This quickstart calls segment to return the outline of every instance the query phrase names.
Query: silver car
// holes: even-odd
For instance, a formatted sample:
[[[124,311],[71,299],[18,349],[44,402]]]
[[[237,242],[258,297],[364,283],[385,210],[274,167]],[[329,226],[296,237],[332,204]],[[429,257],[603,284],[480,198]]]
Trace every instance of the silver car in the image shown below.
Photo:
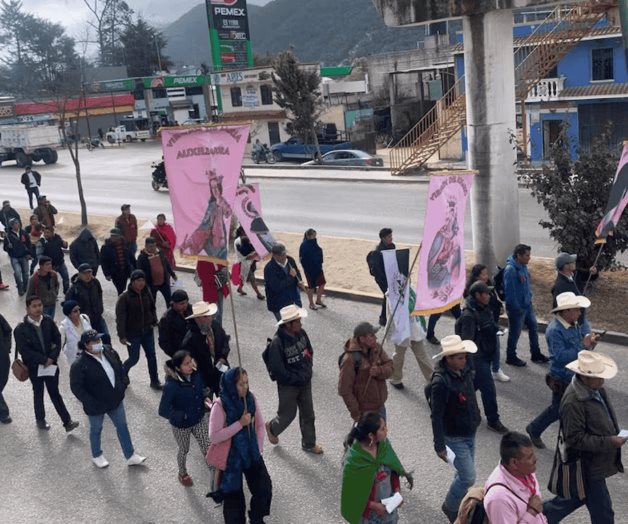
[[[383,159],[380,157],[373,156],[361,150],[333,150],[321,156],[321,163],[324,165],[351,166],[368,166],[370,167],[377,166],[383,167]],[[316,163],[312,160],[304,163],[301,165],[313,165]]]

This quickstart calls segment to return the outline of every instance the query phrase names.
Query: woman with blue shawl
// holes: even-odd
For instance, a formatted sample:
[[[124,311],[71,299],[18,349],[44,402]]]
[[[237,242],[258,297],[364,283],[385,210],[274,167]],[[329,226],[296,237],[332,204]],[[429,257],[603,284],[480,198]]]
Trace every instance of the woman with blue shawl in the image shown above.
[[[263,524],[265,516],[269,516],[272,496],[272,484],[262,456],[265,427],[263,418],[256,399],[249,390],[247,372],[243,369],[238,367],[229,370],[222,376],[219,399],[212,406],[209,425],[209,432],[211,444],[207,454],[207,462],[221,470],[219,483],[212,497],[223,502],[223,515],[225,524],[246,524],[246,507],[243,489],[243,474],[251,493],[250,510],[248,514],[251,524]]]

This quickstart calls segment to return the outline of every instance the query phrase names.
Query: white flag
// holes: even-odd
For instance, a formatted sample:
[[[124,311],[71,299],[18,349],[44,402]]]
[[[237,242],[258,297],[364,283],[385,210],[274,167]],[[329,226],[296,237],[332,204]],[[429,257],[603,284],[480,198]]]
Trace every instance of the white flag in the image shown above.
[[[394,344],[401,344],[406,340],[410,339],[411,335],[411,330],[409,308],[409,287],[407,277],[399,270],[396,250],[383,250],[382,253],[388,288],[387,294],[388,308],[392,317],[393,324],[394,329],[391,333],[390,338]]]

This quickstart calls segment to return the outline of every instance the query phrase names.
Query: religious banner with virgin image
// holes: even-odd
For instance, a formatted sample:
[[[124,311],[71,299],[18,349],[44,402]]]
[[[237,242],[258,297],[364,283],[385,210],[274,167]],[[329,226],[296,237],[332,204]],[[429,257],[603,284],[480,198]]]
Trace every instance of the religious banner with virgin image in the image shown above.
[[[262,217],[261,210],[261,200],[259,184],[245,184],[237,188],[234,208],[234,212],[260,259],[265,258],[269,253],[271,248],[275,241]]]
[[[413,315],[427,315],[446,311],[462,301],[466,278],[464,258],[464,222],[466,206],[475,173],[466,171],[430,175],[429,185],[422,245],[420,254],[416,292],[416,301]]]
[[[205,260],[221,264],[227,264],[229,232],[242,161],[249,131],[249,125],[236,126],[222,126],[168,129],[161,130],[161,137],[177,240],[177,248],[181,256]]]
[[[595,233],[597,238],[595,244],[601,244],[606,243],[606,239],[609,234],[612,235],[613,230],[615,229],[628,203],[628,142],[625,142],[609,197],[604,216],[598,225]]]

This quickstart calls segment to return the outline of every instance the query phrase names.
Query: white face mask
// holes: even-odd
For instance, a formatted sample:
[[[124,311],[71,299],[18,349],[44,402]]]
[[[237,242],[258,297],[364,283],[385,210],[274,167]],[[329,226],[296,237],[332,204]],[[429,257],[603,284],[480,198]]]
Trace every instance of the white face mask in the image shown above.
[[[103,352],[104,348],[104,345],[101,343],[96,343],[92,345],[91,350],[94,353],[99,353]]]

